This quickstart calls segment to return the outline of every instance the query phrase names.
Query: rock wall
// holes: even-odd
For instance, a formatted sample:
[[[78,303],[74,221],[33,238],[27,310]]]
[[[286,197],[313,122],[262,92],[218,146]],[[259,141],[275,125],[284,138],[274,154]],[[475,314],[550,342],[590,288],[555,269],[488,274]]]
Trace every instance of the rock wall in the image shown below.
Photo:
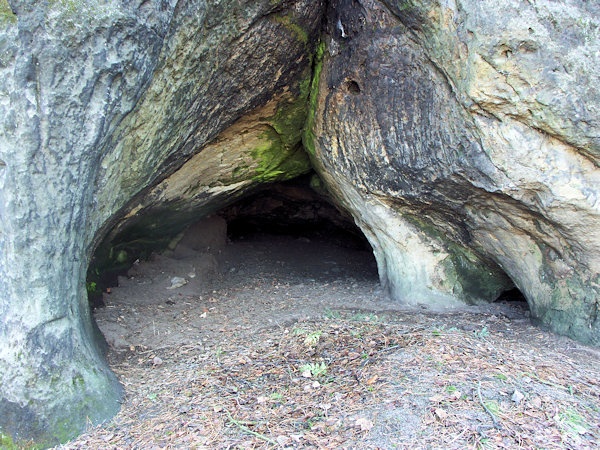
[[[20,443],[32,439],[42,446],[67,439],[87,425],[110,418],[118,409],[122,390],[105,362],[87,302],[85,276],[93,250],[116,239],[165,244],[189,224],[266,183],[291,178],[315,168],[340,206],[348,210],[373,245],[382,281],[398,301],[445,306],[490,301],[514,282],[528,298],[533,317],[554,331],[599,345],[600,235],[599,106],[600,6],[590,1],[394,0],[245,0],[107,0],[99,3],[88,0],[0,0],[0,431]]]
[[[104,361],[90,316],[85,283],[86,270],[93,248],[111,226],[130,212],[130,206],[246,114],[275,100],[274,114],[301,95],[300,83],[308,84],[313,43],[317,36],[323,14],[321,1],[242,1],[108,0],[104,2],[55,0],[46,2],[1,0],[0,9],[0,225],[0,429],[17,443],[32,439],[42,445],[65,440],[81,431],[89,419],[93,424],[111,417],[119,408],[121,389]],[[267,157],[255,152],[256,167],[266,170],[246,170],[247,185],[286,176],[276,162],[262,164]],[[277,127],[283,120],[262,131],[283,142],[279,147],[292,154],[293,142],[279,137],[286,132]],[[258,133],[259,149],[268,154],[267,138]]]
[[[473,302],[493,300],[507,284],[505,272],[527,297],[534,319],[556,331],[596,345],[600,342],[599,295],[600,230],[598,73],[590,69],[600,63],[599,5],[581,1],[556,2],[486,1],[360,1],[333,2],[318,79],[313,82],[309,128],[305,134],[306,144],[331,191],[351,211],[375,250],[382,280],[396,298],[409,303],[451,304],[457,300]]]

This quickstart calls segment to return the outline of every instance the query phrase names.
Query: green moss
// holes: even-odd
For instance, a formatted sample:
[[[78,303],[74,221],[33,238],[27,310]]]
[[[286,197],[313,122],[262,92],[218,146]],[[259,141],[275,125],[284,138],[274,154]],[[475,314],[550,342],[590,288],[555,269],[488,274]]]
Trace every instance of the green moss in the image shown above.
[[[301,145],[303,129],[306,119],[306,107],[309,95],[310,75],[307,70],[306,75],[297,87],[298,97],[281,103],[273,116],[265,119],[272,126],[261,135],[262,144],[249,152],[257,164],[252,180],[261,182],[284,181],[308,172],[311,167],[309,160]]]
[[[319,82],[323,64],[324,52],[326,47],[324,42],[321,40],[317,46],[313,60],[313,74],[308,102],[308,110],[305,125],[304,127],[303,140],[304,147],[311,156],[315,156],[316,152],[315,143],[314,144],[315,137],[313,130],[314,123],[318,100]]]
[[[330,195],[329,194],[325,186],[325,185],[321,179],[317,174],[314,174],[311,178],[309,184],[310,187],[316,192],[321,195],[326,197]]]
[[[443,246],[449,256],[442,264],[447,277],[446,282],[447,287],[457,295],[462,294],[464,300],[470,303],[477,303],[482,300],[490,302],[495,300],[500,293],[512,286],[510,279],[493,263],[487,262],[471,250],[447,238],[443,232],[427,221],[412,215],[406,214],[402,216],[420,230]]]
[[[77,13],[80,9],[82,5],[82,0],[47,0],[49,7],[54,8],[59,8],[72,14]]]
[[[293,22],[290,15],[283,16],[275,15],[272,19],[277,23],[281,24],[287,29],[291,32],[291,34],[306,45],[308,45],[309,39],[307,31],[297,24]]]
[[[15,24],[17,21],[17,16],[13,12],[6,0],[0,0],[0,23],[7,24]]]
[[[10,450],[18,448],[14,443],[12,439],[9,435],[4,433],[0,431],[0,449],[5,450]]]
[[[293,141],[289,141],[289,136],[281,135],[274,128],[265,132],[262,137],[264,144],[252,150],[250,154],[258,165],[255,170],[255,175],[251,180],[266,183],[276,181],[282,181],[290,179],[307,172],[310,170],[310,161],[297,141],[295,146],[291,147]]]

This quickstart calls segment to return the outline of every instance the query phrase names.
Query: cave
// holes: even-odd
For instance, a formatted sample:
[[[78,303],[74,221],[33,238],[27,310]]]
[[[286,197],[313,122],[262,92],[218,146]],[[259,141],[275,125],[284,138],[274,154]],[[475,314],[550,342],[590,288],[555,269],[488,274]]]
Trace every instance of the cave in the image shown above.
[[[311,172],[290,180],[262,185],[233,202],[204,216],[185,216],[189,224],[176,224],[164,239],[156,241],[154,229],[145,229],[139,225],[156,222],[142,218],[117,234],[107,233],[114,238],[99,245],[88,272],[89,300],[101,329],[112,348],[118,352],[133,348],[151,349],[165,343],[201,339],[197,327],[202,326],[202,320],[186,330],[176,323],[177,313],[185,310],[188,316],[209,314],[214,318],[208,332],[218,324],[222,329],[230,319],[241,327],[244,322],[242,310],[254,310],[272,326],[323,315],[323,311],[396,309],[403,306],[390,303],[388,293],[380,284],[372,247],[349,214],[335,205],[318,176]],[[513,319],[529,315],[527,301],[517,288],[510,286],[494,299],[495,311]],[[174,317],[155,322],[155,312],[172,311]],[[292,298],[303,297],[302,303],[286,304],[286,295]],[[105,260],[110,255],[108,266],[98,263]],[[261,295],[269,297],[270,301],[263,301]]]
[[[212,332],[232,326],[259,325],[253,322],[257,316],[269,326],[280,326],[300,320],[322,317],[324,313],[342,310],[359,310],[388,305],[388,297],[379,282],[376,262],[370,244],[348,214],[335,206],[313,172],[291,180],[267,185],[252,191],[235,202],[206,216],[190,219],[192,223],[181,231],[164,240],[165,246],[145,248],[138,244],[152,242],[136,223],[99,247],[88,271],[88,285],[94,288],[89,297],[99,327],[108,343],[117,354],[133,348],[145,350],[171,344],[200,341]],[[190,318],[189,327],[182,326],[178,319],[183,314]],[[112,255],[112,264],[98,265],[107,253]],[[203,315],[212,319],[203,321]]]
[[[581,18],[598,17],[591,2],[580,2],[558,15],[548,6],[514,1],[500,7],[474,2],[457,9],[453,2],[322,0],[191,2],[117,2],[92,8],[90,2],[0,0],[0,72],[0,342],[0,447],[6,434],[18,444],[55,445],[117,414],[124,391],[105,360],[105,350],[92,316],[113,346],[138,349],[146,345],[125,334],[129,321],[139,322],[144,333],[167,342],[174,328],[193,341],[196,332],[186,307],[215,333],[246,326],[257,304],[254,291],[265,291],[259,305],[273,307],[273,324],[282,325],[307,309],[306,287],[317,296],[326,284],[339,292],[352,292],[355,305],[391,301],[414,309],[491,303],[521,296],[511,290],[516,284],[527,297],[532,320],[554,332],[590,345],[600,345],[600,241],[598,111],[597,43],[585,30],[564,36],[564,30],[581,30]],[[301,261],[293,284],[282,279],[290,267],[283,256],[308,255],[332,267]],[[257,247],[263,245],[248,264],[227,249]],[[141,319],[141,310],[165,318],[162,330]],[[123,307],[109,332],[102,328],[102,315],[116,314],[115,303]],[[239,308],[235,324],[220,322],[228,308]],[[309,314],[323,313],[329,299],[321,296]],[[215,232],[210,244],[201,239],[207,226]],[[321,256],[334,247],[341,260]],[[250,272],[262,264],[269,270]],[[508,22],[503,17],[527,18]]]
[[[158,254],[169,255],[179,259],[191,256],[185,252],[211,251],[210,245],[203,247],[193,240],[206,242],[213,241],[213,249],[218,258],[224,245],[221,240],[226,238],[228,243],[235,243],[241,240],[276,239],[283,241],[297,240],[311,245],[309,261],[317,264],[319,257],[319,243],[360,253],[365,266],[356,270],[370,278],[377,278],[376,264],[370,244],[349,213],[337,208],[314,171],[293,179],[258,187],[231,204],[205,215],[185,214],[180,223],[168,221],[172,228],[147,226],[155,223],[155,219],[142,217],[119,232],[109,231],[104,241],[100,243],[91,259],[87,274],[88,298],[93,309],[104,306],[103,296],[112,291],[135,264],[151,260]]]

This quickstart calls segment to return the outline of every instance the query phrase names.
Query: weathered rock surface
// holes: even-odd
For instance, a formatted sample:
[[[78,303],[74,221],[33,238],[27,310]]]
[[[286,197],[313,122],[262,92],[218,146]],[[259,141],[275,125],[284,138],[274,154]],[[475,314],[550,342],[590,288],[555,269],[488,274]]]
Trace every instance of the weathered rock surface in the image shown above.
[[[234,182],[246,186],[291,175],[279,167],[292,159],[269,153],[273,140],[291,156],[300,140],[300,128],[291,137],[284,126],[290,120],[305,121],[284,108],[302,96],[300,84],[310,82],[310,58],[322,15],[322,2],[304,1],[108,1],[45,1],[0,1],[0,115],[2,122],[0,137],[0,430],[16,441],[32,439],[41,444],[58,442],[76,434],[90,420],[94,423],[107,419],[117,411],[122,390],[107,367],[97,344],[87,302],[85,281],[87,265],[93,248],[111,226],[126,215],[136,216],[127,206],[169,176],[225,130],[256,109],[268,105],[275,117],[270,122],[267,114],[248,128],[259,147],[238,148],[224,171],[213,163],[213,179],[229,183],[236,166],[246,170]],[[301,158],[289,169],[299,173],[307,169],[306,158]],[[277,117],[283,107],[286,116]]]
[[[366,1],[348,2],[331,14],[319,77],[314,83],[305,146],[313,151],[323,179],[356,219],[374,248],[382,281],[397,299],[413,303],[450,304],[457,299],[470,302],[493,299],[506,285],[505,272],[527,297],[534,318],[556,331],[597,345],[600,341],[600,272],[600,232],[599,109],[598,72],[590,69],[600,64],[599,5],[582,1],[554,2],[486,1]]]
[[[184,228],[269,182],[289,179],[316,168],[335,200],[351,213],[373,246],[382,282],[399,301],[445,306],[460,302],[490,301],[514,283],[528,298],[533,317],[555,331],[594,344],[600,344],[600,186],[600,79],[599,5],[590,1],[392,0],[312,0],[196,0],[0,1],[0,411],[0,431],[18,441],[33,439],[39,444],[55,443],[76,434],[87,423],[105,420],[117,411],[122,390],[104,362],[99,337],[90,317],[85,280],[92,252],[99,247],[98,257],[126,264],[145,248],[166,247]]]

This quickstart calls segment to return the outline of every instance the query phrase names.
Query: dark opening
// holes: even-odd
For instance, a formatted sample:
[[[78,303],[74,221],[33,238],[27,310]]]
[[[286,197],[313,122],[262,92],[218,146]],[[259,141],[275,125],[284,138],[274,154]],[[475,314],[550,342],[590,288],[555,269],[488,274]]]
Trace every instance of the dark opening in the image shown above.
[[[378,280],[376,263],[369,243],[350,215],[336,208],[316,175],[313,173],[284,182],[269,184],[242,198],[233,204],[213,213],[211,217],[226,222],[227,238],[231,244],[240,241],[255,242],[256,247],[277,248],[283,251],[272,253],[277,260],[288,260],[287,267],[291,270],[302,268],[296,275],[321,280],[345,274],[349,276]],[[106,295],[135,271],[134,264],[161,257],[170,258],[181,261],[203,252],[214,253],[219,263],[219,272],[226,273],[229,269],[229,261],[221,260],[221,250],[215,251],[216,245],[211,249],[200,244],[211,232],[218,241],[219,225],[205,217],[198,217],[201,223],[191,225],[177,237],[182,227],[178,226],[171,235],[165,234],[161,241],[149,231],[142,230],[144,219],[118,234],[113,241],[105,242],[98,248],[88,271],[87,287],[91,308],[105,307]],[[348,260],[333,267],[335,258]],[[325,265],[320,264],[319,259],[329,258]],[[214,275],[214,286],[218,285],[218,276]],[[336,252],[335,247],[346,250],[346,255],[342,249]],[[280,276],[288,275],[281,271]]]
[[[348,82],[347,80],[346,86],[347,90],[352,94],[359,94],[361,91],[360,87],[357,82],[353,80],[349,80]]]
[[[517,314],[520,313],[528,317],[530,311],[528,302],[522,292],[516,287],[505,291],[496,299],[494,303],[504,305],[513,309]]]
[[[351,217],[342,213],[327,199],[327,195],[320,186],[318,178],[308,175],[286,182],[272,185],[216,213],[226,220],[228,235],[231,240],[246,239],[261,235],[275,235],[299,238],[326,240],[342,247],[371,251],[370,245]]]

